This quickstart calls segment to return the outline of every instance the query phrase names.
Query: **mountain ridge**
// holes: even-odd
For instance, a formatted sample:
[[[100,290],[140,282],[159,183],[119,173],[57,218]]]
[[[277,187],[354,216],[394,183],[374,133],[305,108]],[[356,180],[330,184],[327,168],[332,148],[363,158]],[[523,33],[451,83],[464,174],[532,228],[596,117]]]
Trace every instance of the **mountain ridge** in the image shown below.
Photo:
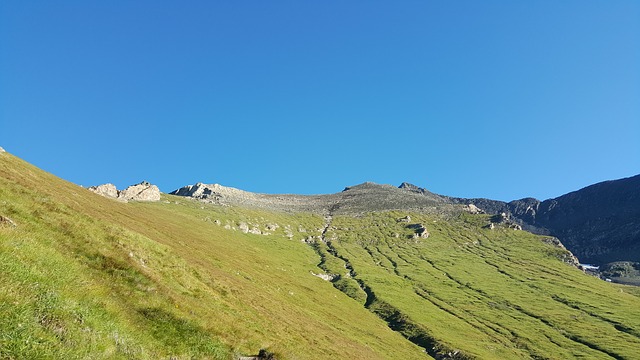
[[[531,197],[506,202],[484,198],[462,198],[436,194],[416,185],[405,182],[398,186],[368,182],[346,187],[339,193],[315,195],[277,194],[259,194],[215,184],[210,185],[201,183],[186,186],[169,193],[174,195],[191,197],[218,204],[237,205],[284,211],[309,211],[324,214],[356,214],[370,211],[411,210],[435,214],[451,214],[468,211],[472,205],[489,214],[498,215],[503,213],[525,230],[538,234],[558,237],[562,243],[582,261],[597,264],[619,261],[640,261],[640,216],[640,206],[634,205],[640,202],[640,175],[596,183],[560,196],[542,201]]]

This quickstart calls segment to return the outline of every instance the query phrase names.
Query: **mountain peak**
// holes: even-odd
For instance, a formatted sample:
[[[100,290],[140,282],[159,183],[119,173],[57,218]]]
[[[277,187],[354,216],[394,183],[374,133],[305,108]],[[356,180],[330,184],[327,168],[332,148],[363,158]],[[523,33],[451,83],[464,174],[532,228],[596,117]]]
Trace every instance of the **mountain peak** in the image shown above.
[[[407,182],[403,182],[398,188],[404,190],[413,192],[425,195],[436,195],[424,188],[422,188],[418,186]]]
[[[385,189],[394,188],[393,186],[385,184],[379,184],[374,182],[370,182],[368,181],[357,185],[345,187],[343,191],[343,192],[347,191],[356,190],[380,189]]]

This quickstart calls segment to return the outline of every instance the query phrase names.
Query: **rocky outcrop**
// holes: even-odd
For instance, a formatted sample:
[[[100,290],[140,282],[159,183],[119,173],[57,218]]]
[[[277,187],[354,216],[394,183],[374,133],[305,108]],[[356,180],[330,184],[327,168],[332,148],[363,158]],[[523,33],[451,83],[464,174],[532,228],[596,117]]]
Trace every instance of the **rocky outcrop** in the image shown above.
[[[126,201],[160,201],[160,191],[158,187],[149,183],[145,181],[138,184],[130,186],[123,190],[118,193],[118,198],[122,199]]]
[[[522,226],[512,219],[509,213],[502,212],[502,213],[495,215],[491,218],[491,223],[489,227],[490,229],[494,229],[494,224],[499,224],[506,227],[517,230],[522,230]]]
[[[318,274],[311,272],[312,275],[320,278],[326,281],[328,281],[330,282],[337,278],[337,275],[333,274],[318,273]]]
[[[147,182],[145,181],[138,184],[130,186],[123,190],[117,190],[115,185],[109,183],[97,186],[93,186],[88,188],[90,191],[103,196],[116,199],[124,202],[131,201],[146,201],[151,202],[160,200],[160,191],[158,187]]]
[[[94,193],[107,197],[113,198],[117,198],[118,196],[118,191],[115,185],[110,183],[109,183],[101,185],[95,186],[93,186],[88,188],[89,190],[94,192]]]
[[[419,224],[411,224],[406,226],[414,230],[414,234],[411,236],[415,239],[421,239],[419,238],[425,239],[429,237],[430,235],[425,225]]]
[[[214,190],[217,184],[211,185],[201,183],[197,183],[194,185],[188,185],[174,191],[169,194],[173,195],[184,196],[199,199],[208,199],[212,198],[215,199],[219,199],[221,195]]]
[[[0,153],[5,153],[6,152],[1,146],[0,149]]]
[[[558,255],[559,259],[566,263],[570,265],[578,268],[582,268],[579,261],[577,257],[564,246],[558,238],[552,237],[543,238],[543,242],[554,246],[562,250],[559,256]]]
[[[475,205],[471,203],[471,204],[466,205],[464,208],[465,211],[471,214],[483,214],[486,212]]]

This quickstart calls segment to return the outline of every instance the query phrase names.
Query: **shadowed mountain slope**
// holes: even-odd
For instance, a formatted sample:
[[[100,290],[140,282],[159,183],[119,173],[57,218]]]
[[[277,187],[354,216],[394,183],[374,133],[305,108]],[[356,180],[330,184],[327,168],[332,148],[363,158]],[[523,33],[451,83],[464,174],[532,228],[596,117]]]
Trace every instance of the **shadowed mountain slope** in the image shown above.
[[[640,175],[618,180],[602,182],[567,194],[554,199],[546,200],[540,203],[531,223],[536,226],[549,229],[550,233],[562,239],[563,243],[583,261],[593,263],[605,263],[620,260],[628,260],[640,262]]]
[[[531,198],[512,201],[508,203],[485,199],[472,199],[448,198],[449,202],[467,204],[472,203],[489,213],[496,214],[504,212],[519,220],[525,229],[541,234],[549,234],[559,238],[565,246],[577,256],[582,262],[600,264],[623,260],[640,262],[640,175],[632,177],[598,183],[556,198],[541,201]]]

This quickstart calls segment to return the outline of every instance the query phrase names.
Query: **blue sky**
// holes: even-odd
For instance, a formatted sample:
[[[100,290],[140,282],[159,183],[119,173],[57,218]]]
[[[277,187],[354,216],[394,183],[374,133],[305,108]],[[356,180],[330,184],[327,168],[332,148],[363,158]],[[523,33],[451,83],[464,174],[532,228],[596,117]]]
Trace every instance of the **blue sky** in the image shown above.
[[[0,1],[0,147],[69,181],[86,186],[110,182],[122,187],[147,179],[166,192],[194,182],[216,183],[266,193],[331,193],[364,181],[395,184],[407,181],[445,195],[511,200],[531,195],[545,200],[599,181],[640,174],[640,1],[567,1],[199,1],[181,2],[135,1]]]

